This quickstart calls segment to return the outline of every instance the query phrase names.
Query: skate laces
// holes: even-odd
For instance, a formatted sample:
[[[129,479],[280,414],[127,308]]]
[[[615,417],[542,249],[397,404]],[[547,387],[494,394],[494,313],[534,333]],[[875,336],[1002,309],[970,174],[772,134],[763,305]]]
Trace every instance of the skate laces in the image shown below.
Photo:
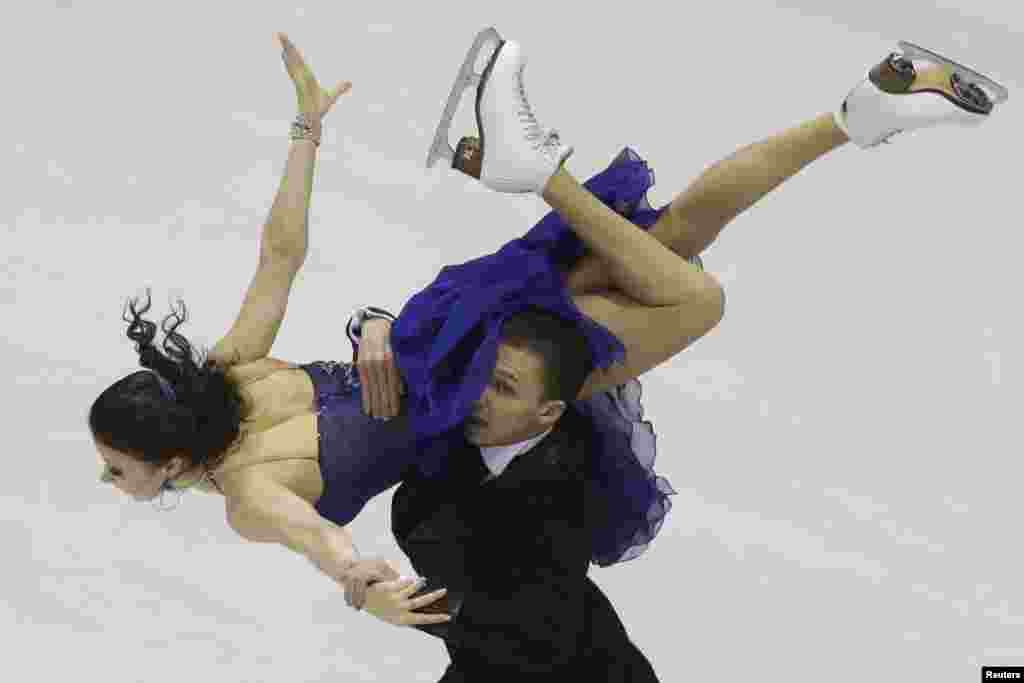
[[[524,83],[524,76],[525,64],[520,67],[517,73],[516,84],[520,107],[518,114],[521,122],[524,126],[526,139],[530,142],[533,149],[541,152],[553,153],[561,144],[556,130],[547,130],[541,127],[538,122],[526,95]]]
[[[891,138],[905,132],[905,129],[896,129],[886,134],[881,140],[880,143],[891,144]]]
[[[546,131],[546,136],[542,145],[543,150],[552,155],[557,155],[562,146],[558,131],[554,129]]]

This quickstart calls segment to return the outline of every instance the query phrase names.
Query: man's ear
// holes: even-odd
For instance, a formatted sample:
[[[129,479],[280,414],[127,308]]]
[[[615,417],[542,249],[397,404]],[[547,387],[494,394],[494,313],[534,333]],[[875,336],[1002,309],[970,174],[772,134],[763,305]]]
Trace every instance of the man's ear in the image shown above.
[[[558,421],[567,408],[567,402],[559,400],[553,400],[542,403],[538,416],[540,422],[546,427],[551,427]]]
[[[174,456],[164,467],[165,474],[171,478],[175,478],[179,476],[189,469],[189,463],[184,456]]]

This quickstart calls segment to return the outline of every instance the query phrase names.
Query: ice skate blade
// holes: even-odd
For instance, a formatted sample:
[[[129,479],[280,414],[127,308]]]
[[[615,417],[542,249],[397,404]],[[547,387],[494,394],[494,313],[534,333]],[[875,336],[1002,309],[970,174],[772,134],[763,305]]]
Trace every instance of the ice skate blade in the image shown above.
[[[456,158],[456,151],[449,142],[449,130],[463,93],[467,88],[479,85],[482,76],[474,71],[475,64],[481,51],[487,47],[495,50],[502,42],[500,34],[491,26],[477,34],[457,75],[434,136],[427,158],[426,167],[430,169],[439,159],[447,159],[453,163]]]
[[[1008,98],[1008,92],[1007,88],[997,83],[988,77],[972,69],[936,53],[906,41],[899,41],[898,46],[905,58],[912,59],[917,58],[941,65],[948,66],[963,79],[984,89],[992,101],[993,105],[1003,104]]]

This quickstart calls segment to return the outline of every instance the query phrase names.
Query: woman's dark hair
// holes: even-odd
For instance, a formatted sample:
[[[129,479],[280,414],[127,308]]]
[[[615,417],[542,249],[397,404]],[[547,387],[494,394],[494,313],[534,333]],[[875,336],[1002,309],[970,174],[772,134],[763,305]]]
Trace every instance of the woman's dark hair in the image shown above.
[[[186,321],[186,308],[180,299],[180,314],[174,309],[163,321],[163,354],[153,343],[157,330],[156,324],[142,317],[151,307],[150,291],[146,289],[147,301],[144,308],[137,310],[134,298],[127,305],[132,317],[122,316],[129,325],[126,335],[135,343],[140,365],[157,373],[169,383],[175,395],[173,399],[164,393],[156,375],[148,371],[138,371],[123,378],[102,392],[92,405],[88,417],[90,430],[97,440],[109,447],[151,464],[164,464],[173,456],[182,455],[190,459],[192,466],[204,465],[210,469],[224,456],[239,436],[242,413],[242,399],[236,385],[227,378],[226,370],[239,361],[237,357],[226,366],[220,366],[204,357],[193,359],[193,349],[189,341],[175,330]]]

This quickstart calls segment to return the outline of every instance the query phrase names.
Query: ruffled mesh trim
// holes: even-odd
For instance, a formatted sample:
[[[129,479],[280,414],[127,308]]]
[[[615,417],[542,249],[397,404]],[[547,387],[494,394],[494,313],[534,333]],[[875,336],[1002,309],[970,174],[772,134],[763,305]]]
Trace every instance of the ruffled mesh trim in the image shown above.
[[[577,411],[591,419],[595,431],[590,454],[590,478],[592,510],[596,522],[593,534],[593,563],[604,566],[634,559],[644,552],[659,532],[672,505],[669,496],[677,494],[669,482],[654,471],[656,455],[656,436],[651,422],[644,419],[641,383],[636,378],[611,390],[574,404]]]

